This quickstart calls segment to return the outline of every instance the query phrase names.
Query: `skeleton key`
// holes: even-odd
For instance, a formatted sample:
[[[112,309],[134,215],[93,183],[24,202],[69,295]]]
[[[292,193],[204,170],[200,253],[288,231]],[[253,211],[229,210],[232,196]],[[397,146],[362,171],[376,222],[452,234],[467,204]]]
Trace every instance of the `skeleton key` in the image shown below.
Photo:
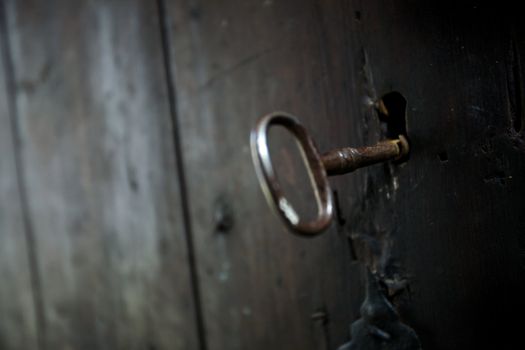
[[[320,155],[312,139],[305,128],[293,115],[283,112],[275,112],[261,118],[256,125],[251,134],[251,145],[252,157],[259,182],[269,205],[293,233],[305,236],[312,236],[320,233],[328,227],[333,217],[333,200],[327,176],[346,174],[360,168],[383,162],[401,160],[409,154],[409,145],[406,138],[401,134],[395,139],[381,141],[371,146],[356,148],[348,147],[335,149]],[[268,143],[268,131],[271,126],[284,126],[297,140],[311,180],[318,208],[317,217],[311,221],[301,220],[284,194],[278,181],[271,161]]]

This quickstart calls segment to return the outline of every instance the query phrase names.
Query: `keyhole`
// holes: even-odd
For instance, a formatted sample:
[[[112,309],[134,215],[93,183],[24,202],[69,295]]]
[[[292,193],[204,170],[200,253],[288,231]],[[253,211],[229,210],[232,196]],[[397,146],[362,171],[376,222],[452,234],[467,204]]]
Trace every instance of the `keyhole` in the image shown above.
[[[396,139],[401,135],[405,137],[410,145],[410,140],[407,134],[407,123],[406,119],[407,101],[405,97],[400,93],[395,91],[383,95],[376,105],[380,120],[386,124],[386,137],[390,139]],[[408,155],[399,160],[404,162],[408,159]]]
[[[381,121],[385,122],[387,127],[386,136],[392,139],[396,138],[400,135],[407,137],[406,116],[407,99],[400,93],[395,91],[386,94],[379,100],[378,107],[379,117]]]

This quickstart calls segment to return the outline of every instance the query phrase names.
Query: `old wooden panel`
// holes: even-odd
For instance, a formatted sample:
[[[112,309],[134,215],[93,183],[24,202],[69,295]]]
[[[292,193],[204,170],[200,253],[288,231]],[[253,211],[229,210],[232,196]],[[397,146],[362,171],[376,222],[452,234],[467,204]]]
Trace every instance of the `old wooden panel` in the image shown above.
[[[275,110],[284,110],[299,116],[323,150],[348,143],[359,131],[354,128],[350,115],[361,110],[362,101],[356,96],[353,82],[356,74],[348,63],[360,50],[349,45],[348,29],[353,18],[346,18],[343,5],[337,2],[297,1],[223,1],[167,2],[166,23],[175,85],[192,224],[205,330],[205,340],[209,349],[332,349],[348,338],[348,324],[356,318],[363,294],[361,266],[353,263],[347,239],[342,228],[335,225],[323,236],[307,239],[290,235],[268,209],[256,180],[249,149],[249,132],[259,117]],[[337,179],[332,183],[339,193],[344,192],[350,203],[355,189],[351,181]]]
[[[15,83],[15,100],[21,149],[22,179],[28,198],[28,219],[33,227],[37,256],[37,276],[41,285],[40,296],[42,315],[39,325],[44,349],[196,349],[195,308],[191,287],[171,123],[161,46],[157,7],[154,2],[136,1],[63,1],[47,2],[31,1],[7,1],[8,36]],[[22,252],[23,247],[13,231],[1,237]],[[19,215],[12,215],[13,222],[1,223],[18,230]],[[2,182],[4,178],[4,162],[12,162],[12,157],[2,158]],[[20,274],[18,283],[25,283],[26,274]],[[11,206],[18,206],[14,192]],[[23,252],[11,265],[26,256]],[[2,136],[9,137],[8,132],[2,128]],[[20,296],[19,303],[25,302],[26,297]],[[19,287],[15,285],[11,289],[15,293]],[[31,325],[31,320],[22,320],[26,324]],[[2,126],[6,122],[2,111]],[[10,291],[2,286],[2,293]]]
[[[20,196],[15,151],[15,139],[12,132],[13,128],[8,89],[9,83],[2,65],[0,72],[0,212],[0,349],[37,349],[37,338],[36,315],[29,255],[31,251],[26,240],[27,228],[22,209],[22,200]],[[5,63],[5,37],[0,35],[0,56]],[[3,25],[4,16],[0,8],[0,21]]]
[[[515,312],[522,312],[523,268],[523,149],[522,28],[512,12],[505,8],[496,11],[473,4],[456,5],[443,2],[432,4],[349,1],[242,1],[169,3],[166,16],[181,128],[192,221],[208,347],[212,349],[246,348],[255,343],[262,348],[332,348],[347,337],[345,324],[356,318],[361,295],[360,270],[353,265],[346,241],[349,237],[356,258],[377,271],[384,282],[389,284],[404,321],[414,327],[426,349],[462,349],[516,338],[515,326],[506,322]],[[339,197],[340,223],[323,237],[307,240],[290,236],[269,212],[256,184],[246,138],[257,117],[273,110],[285,110],[300,116],[323,149],[348,144],[361,145],[377,141],[386,135],[369,103],[393,89],[402,93],[408,101],[407,127],[414,151],[408,164],[376,166],[332,181]],[[321,344],[308,315],[323,308],[329,319],[324,326],[325,343]],[[232,215],[223,226],[224,211]]]
[[[348,324],[359,317],[365,264],[378,274],[405,321],[419,333],[424,349],[465,349],[520,341],[519,322],[509,321],[524,312],[523,253],[525,249],[523,203],[525,188],[523,81],[524,28],[514,8],[438,2],[221,0],[137,1],[8,1],[2,27],[2,62],[0,96],[0,271],[6,282],[0,288],[0,348],[12,349],[332,349],[348,339]],[[372,144],[388,134],[371,105],[382,93],[398,91],[408,100],[407,128],[413,151],[407,164],[383,164],[330,180],[337,197],[337,218],[328,233],[310,240],[290,235],[270,212],[257,183],[249,153],[248,135],[258,117],[278,109],[298,115],[323,151],[337,146]],[[281,160],[282,178],[292,187],[306,186],[293,165],[290,141],[277,137],[273,150]],[[297,201],[300,210],[309,210],[308,191],[300,191]]]
[[[404,320],[416,329],[425,349],[501,348],[503,344],[520,343],[518,325],[509,320],[525,310],[522,296],[525,291],[523,272],[524,229],[523,200],[525,193],[525,149],[523,139],[523,24],[511,7],[486,7],[473,3],[453,4],[449,2],[424,3],[412,1],[392,3],[363,1],[356,4],[354,36],[361,42],[367,58],[367,71],[378,94],[393,90],[401,92],[408,101],[407,128],[413,152],[408,163],[400,167],[375,167],[367,170],[367,190],[361,196],[362,206],[352,214],[356,219],[367,217],[348,229],[352,237],[357,237],[374,223],[377,229],[368,231],[367,240],[373,238],[384,243],[379,270],[390,280],[408,280],[408,287],[398,300]],[[357,122],[356,126],[365,131],[367,124]]]

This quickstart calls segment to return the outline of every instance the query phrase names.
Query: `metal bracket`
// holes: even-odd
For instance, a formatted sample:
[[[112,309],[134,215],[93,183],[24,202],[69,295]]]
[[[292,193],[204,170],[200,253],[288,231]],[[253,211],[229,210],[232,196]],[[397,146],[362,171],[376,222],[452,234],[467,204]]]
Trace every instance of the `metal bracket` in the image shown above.
[[[414,330],[405,324],[401,322],[398,314],[391,303],[387,300],[380,287],[376,276],[368,270],[366,296],[361,308],[361,318],[354,322],[351,326],[351,331],[352,340],[338,348],[338,350],[421,350],[421,344]]]

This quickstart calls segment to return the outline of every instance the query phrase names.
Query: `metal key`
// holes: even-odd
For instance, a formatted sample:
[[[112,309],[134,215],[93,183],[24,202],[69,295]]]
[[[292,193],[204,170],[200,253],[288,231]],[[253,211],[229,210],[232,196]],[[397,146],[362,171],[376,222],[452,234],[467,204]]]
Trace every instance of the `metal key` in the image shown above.
[[[403,159],[408,155],[409,145],[405,137],[401,135],[396,139],[382,141],[372,146],[355,148],[349,147],[334,149],[320,156],[313,140],[309,135],[307,131],[294,116],[285,112],[275,112],[261,118],[256,125],[251,134],[251,151],[256,171],[261,187],[270,206],[278,216],[282,218],[287,227],[296,234],[310,236],[319,234],[329,226],[333,215],[333,200],[327,176],[346,174],[360,168],[383,162]],[[316,219],[309,221],[301,220],[284,194],[278,181],[271,161],[268,143],[268,131],[270,127],[276,125],[283,126],[292,133],[298,142],[311,179],[318,208],[318,213]]]

